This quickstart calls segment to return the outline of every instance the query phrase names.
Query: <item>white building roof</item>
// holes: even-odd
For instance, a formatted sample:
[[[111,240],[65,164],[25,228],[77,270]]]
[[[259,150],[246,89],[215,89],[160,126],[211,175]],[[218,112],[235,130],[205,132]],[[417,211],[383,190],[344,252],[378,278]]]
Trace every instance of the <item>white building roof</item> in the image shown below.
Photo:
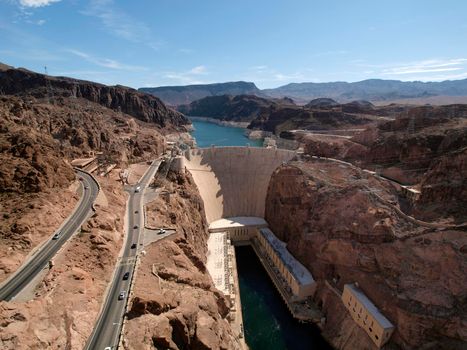
[[[278,239],[272,231],[268,228],[263,228],[259,231],[266,239],[272,247],[276,252],[285,265],[299,283],[299,284],[304,285],[311,284],[315,282],[310,272],[297,260],[294,257],[286,248],[286,243]]]
[[[390,328],[395,327],[379,310],[363,292],[362,290],[358,288],[355,284],[347,284],[343,287],[350,289],[352,293],[365,307],[383,328]]]
[[[419,194],[421,193],[420,190],[417,189],[413,187],[401,185],[403,186],[400,186],[411,192],[415,194]]]
[[[207,243],[208,247],[207,260],[206,267],[212,278],[215,286],[218,290],[222,291],[224,294],[228,295],[230,291],[228,286],[229,282],[228,276],[226,276],[226,266],[228,258],[226,257],[227,243],[227,236],[228,236],[226,232],[219,232],[217,233],[212,233],[209,235]]]
[[[259,217],[233,217],[229,218],[225,218],[217,220],[213,222],[209,225],[209,230],[214,230],[234,228],[238,227],[253,226],[267,226],[267,222],[263,218]]]

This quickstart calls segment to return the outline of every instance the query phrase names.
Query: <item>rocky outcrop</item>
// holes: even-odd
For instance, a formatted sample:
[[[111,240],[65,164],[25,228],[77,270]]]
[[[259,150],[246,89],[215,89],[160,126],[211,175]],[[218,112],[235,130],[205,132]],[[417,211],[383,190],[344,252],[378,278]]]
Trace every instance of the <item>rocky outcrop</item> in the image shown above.
[[[341,159],[348,161],[358,161],[365,157],[368,151],[368,148],[358,143],[352,142],[351,140],[337,136],[322,134],[305,134],[300,136],[295,136],[295,139],[299,142],[304,145],[304,152],[309,155]]]
[[[89,104],[80,99],[67,99],[52,105],[41,103],[36,100],[10,96],[0,96],[0,156],[3,162],[0,167],[2,192],[40,192],[50,188],[68,186],[74,175],[69,162],[74,158],[85,156],[91,151],[102,151],[105,155],[106,161],[121,164],[130,161],[138,161],[162,152],[163,144],[162,130],[149,125],[144,125],[127,115],[123,115],[96,104]]]
[[[417,185],[422,192],[420,200],[412,208],[414,214],[427,220],[435,220],[440,217],[449,218],[461,223],[466,220],[463,195],[467,187],[465,180],[465,148],[467,144],[467,105],[451,105],[436,107],[427,106],[412,108],[400,114],[393,120],[375,124],[358,133],[350,139],[319,135],[303,134],[298,140],[303,143],[305,152],[311,155],[335,158],[349,161],[361,167],[376,171],[388,178],[404,185]]]
[[[145,248],[146,254],[142,259],[138,270],[124,335],[124,349],[151,349],[155,347],[165,349],[241,349],[227,319],[229,308],[229,302],[214,286],[211,278],[205,267],[207,248],[207,228],[202,201],[190,176],[169,173],[169,181],[164,181],[164,188],[170,192],[149,205],[146,212],[149,222],[157,221],[161,226],[175,228],[177,233],[169,239],[151,244]]]
[[[14,192],[18,193],[33,192],[39,192],[56,187],[61,188],[68,186],[74,178],[74,174],[72,168],[63,158],[61,153],[60,144],[54,141],[51,135],[43,134],[33,129],[18,125],[6,116],[6,112],[2,111],[0,118],[0,167],[0,184],[1,192]],[[0,97],[0,109],[5,106],[5,99]]]
[[[346,113],[336,109],[314,109],[298,107],[284,106],[279,106],[273,105],[268,109],[263,111],[256,119],[252,121],[248,127],[250,129],[258,129],[271,132],[279,136],[283,132],[296,129],[311,130],[330,130],[342,128],[349,128],[362,127],[370,124],[373,120],[375,116]]]
[[[418,216],[428,220],[436,220],[440,215],[454,218],[457,223],[463,223],[467,222],[467,213],[465,209],[467,205],[467,146],[457,151],[442,156],[434,161],[430,166],[429,170],[424,175],[420,184],[421,194],[420,198],[416,203],[415,207]]]
[[[227,95],[223,95],[219,96],[210,96],[193,102],[188,105],[182,105],[178,107],[178,110],[183,113],[190,116],[204,117],[218,119],[225,121],[246,122],[250,122],[260,115],[264,109],[267,109],[274,105],[279,104],[270,100],[251,95],[239,95],[235,96]]]
[[[62,77],[52,77],[22,69],[9,69],[0,72],[0,94],[11,95],[32,96],[36,98],[46,98],[53,101],[58,97],[65,97],[82,98],[101,105],[116,111],[120,111],[142,121],[156,124],[162,128],[169,127],[179,127],[191,123],[183,115],[167,107],[157,98],[151,95],[142,93],[130,88],[118,85],[116,86],[108,86],[92,82]]]
[[[310,102],[305,105],[305,107],[314,108],[319,108],[334,107],[339,105],[340,104],[336,101],[330,98],[317,98],[310,101]]]
[[[337,349],[371,348],[371,343],[366,333],[356,326],[345,309],[339,305],[340,299],[326,283],[342,291],[344,283],[358,282],[361,288],[391,322],[395,324],[396,330],[390,341],[389,347],[405,349],[463,349],[467,341],[466,299],[467,267],[466,251],[467,243],[465,232],[447,229],[434,230],[420,226],[396,210],[397,196],[392,187],[383,181],[349,167],[319,160],[311,162],[292,163],[281,167],[273,174],[269,187],[266,203],[266,220],[279,238],[285,241],[290,252],[310,270],[318,283],[316,302],[322,306],[326,319],[323,334]]]

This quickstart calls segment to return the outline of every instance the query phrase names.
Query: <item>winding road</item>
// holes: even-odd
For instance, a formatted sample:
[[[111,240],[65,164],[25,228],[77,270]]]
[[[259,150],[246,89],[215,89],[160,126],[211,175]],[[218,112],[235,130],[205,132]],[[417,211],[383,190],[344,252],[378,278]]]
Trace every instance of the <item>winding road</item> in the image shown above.
[[[68,240],[81,226],[88,218],[92,210],[92,206],[99,192],[99,188],[97,183],[92,176],[85,172],[76,169],[77,174],[81,179],[81,185],[83,193],[78,205],[74,211],[54,234],[59,233],[59,236],[56,240],[51,238],[38,250],[12,275],[4,282],[0,288],[0,300],[11,300],[21,292],[48,264],[48,263]]]
[[[127,209],[128,213],[127,234],[125,247],[122,255],[118,260],[108,293],[95,326],[85,348],[89,350],[110,348],[116,350],[123,323],[123,319],[126,308],[127,300],[135,267],[137,255],[140,247],[140,235],[144,227],[143,200],[144,191],[158,170],[161,163],[161,160],[154,160],[138,183],[129,190],[129,196]],[[129,278],[124,281],[123,277],[126,272],[130,274]],[[123,298],[119,300],[119,295],[122,291],[126,292]]]

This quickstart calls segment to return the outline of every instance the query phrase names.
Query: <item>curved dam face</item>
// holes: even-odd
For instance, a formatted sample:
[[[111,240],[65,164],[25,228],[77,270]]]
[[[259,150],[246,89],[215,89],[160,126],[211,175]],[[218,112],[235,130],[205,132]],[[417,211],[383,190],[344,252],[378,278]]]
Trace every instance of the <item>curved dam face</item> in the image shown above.
[[[209,224],[221,218],[244,216],[264,217],[266,195],[270,179],[273,172],[279,165],[290,160],[295,156],[295,152],[286,150],[249,147],[213,147],[207,148],[193,149],[186,151],[186,168],[190,171],[204,202],[207,220]]]

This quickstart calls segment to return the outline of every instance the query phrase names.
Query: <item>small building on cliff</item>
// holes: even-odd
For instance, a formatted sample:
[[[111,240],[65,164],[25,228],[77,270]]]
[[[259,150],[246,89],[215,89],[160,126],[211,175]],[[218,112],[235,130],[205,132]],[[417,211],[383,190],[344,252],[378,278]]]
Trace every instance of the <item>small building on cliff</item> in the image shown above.
[[[354,320],[360,327],[364,329],[374,343],[380,348],[388,341],[394,331],[395,327],[378,309],[364,293],[354,284],[345,284],[342,296],[342,301]]]

